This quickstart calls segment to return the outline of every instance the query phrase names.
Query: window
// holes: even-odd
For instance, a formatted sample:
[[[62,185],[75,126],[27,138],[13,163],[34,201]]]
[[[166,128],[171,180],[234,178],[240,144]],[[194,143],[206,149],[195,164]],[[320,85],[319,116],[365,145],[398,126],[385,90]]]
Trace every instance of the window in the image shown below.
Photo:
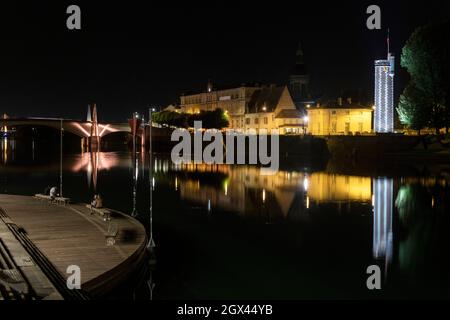
[[[246,119],[246,125],[250,125],[250,118],[246,118],[245,121]]]
[[[336,115],[336,110],[334,110],[330,113],[333,115]]]
[[[266,117],[264,117],[264,124],[267,125],[268,123],[268,118]]]
[[[255,126],[256,125],[259,124],[259,118],[255,118],[254,121]]]

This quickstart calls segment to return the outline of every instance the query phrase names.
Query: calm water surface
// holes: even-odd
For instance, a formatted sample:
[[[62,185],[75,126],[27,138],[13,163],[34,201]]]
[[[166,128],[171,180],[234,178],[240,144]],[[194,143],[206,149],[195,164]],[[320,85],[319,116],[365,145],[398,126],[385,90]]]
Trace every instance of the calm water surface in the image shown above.
[[[262,176],[256,166],[200,165],[174,166],[166,155],[155,155],[152,164],[154,177],[149,179],[148,158],[145,153],[139,153],[135,163],[130,152],[102,152],[63,155],[63,195],[82,202],[89,202],[95,191],[102,195],[107,206],[135,216],[149,228],[149,190],[152,185],[154,200],[153,234],[156,245],[156,266],[118,293],[120,297],[144,299],[274,298],[279,299],[312,298],[450,298],[450,166],[401,166],[373,169],[373,165],[339,165],[333,160],[322,165],[292,159],[273,176]],[[3,139],[1,143],[0,193],[30,195],[43,191],[47,185],[59,185],[59,154],[50,154],[33,145]],[[382,290],[370,291],[366,288],[367,267],[374,264],[379,265],[383,273]]]

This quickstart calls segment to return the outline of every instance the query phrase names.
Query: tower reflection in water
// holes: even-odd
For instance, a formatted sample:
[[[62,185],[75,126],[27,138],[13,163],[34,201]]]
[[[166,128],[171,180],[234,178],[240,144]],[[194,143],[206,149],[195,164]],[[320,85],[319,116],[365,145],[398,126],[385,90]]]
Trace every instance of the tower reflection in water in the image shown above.
[[[86,171],[88,185],[89,187],[93,186],[94,192],[97,192],[97,187],[98,175],[99,171],[109,170],[118,166],[119,164],[119,159],[116,154],[112,153],[96,152],[86,152],[81,155],[79,161],[75,162],[71,169],[72,172]]]
[[[385,275],[386,276],[390,265],[392,261],[393,251],[393,229],[392,225],[393,217],[393,179],[383,177],[373,178],[373,257],[378,261],[382,261]]]

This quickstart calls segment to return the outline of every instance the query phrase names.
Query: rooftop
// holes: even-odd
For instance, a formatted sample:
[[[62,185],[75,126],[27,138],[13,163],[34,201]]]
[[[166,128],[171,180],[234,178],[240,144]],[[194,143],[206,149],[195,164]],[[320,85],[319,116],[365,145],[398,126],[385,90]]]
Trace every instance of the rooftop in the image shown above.
[[[263,111],[271,112],[275,110],[282,95],[285,87],[269,86],[271,87],[265,87],[258,90],[253,93],[248,104],[248,113],[256,113],[262,111],[264,107],[266,109]]]
[[[372,107],[361,103],[352,101],[352,99],[338,99],[336,100],[332,100],[322,105],[315,106],[311,106],[311,109],[372,109]]]
[[[273,84],[265,84],[258,82],[245,82],[247,83],[235,84],[225,84],[213,85],[212,90],[212,92],[222,91],[235,89],[242,88],[261,88],[265,87],[274,86]],[[204,90],[200,91],[187,91],[183,93],[182,92],[182,96],[196,95],[204,93],[208,93],[206,87]]]

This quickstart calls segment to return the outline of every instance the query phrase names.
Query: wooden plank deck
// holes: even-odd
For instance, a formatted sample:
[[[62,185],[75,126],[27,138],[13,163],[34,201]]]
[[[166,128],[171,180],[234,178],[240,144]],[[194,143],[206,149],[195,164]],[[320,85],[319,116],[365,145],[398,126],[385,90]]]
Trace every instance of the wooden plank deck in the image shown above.
[[[126,277],[141,261],[145,251],[146,235],[144,227],[137,221],[130,217],[112,210],[113,214],[111,222],[105,222],[99,215],[91,215],[85,204],[72,204],[65,206],[60,206],[43,201],[39,201],[32,197],[9,195],[0,195],[0,206],[14,222],[25,230],[28,236],[39,249],[52,263],[65,278],[69,276],[66,271],[69,265],[78,265],[81,270],[82,289],[90,293],[95,297],[105,293]],[[106,242],[106,236],[108,229],[108,223],[116,223],[119,229],[114,246],[108,246]]]

